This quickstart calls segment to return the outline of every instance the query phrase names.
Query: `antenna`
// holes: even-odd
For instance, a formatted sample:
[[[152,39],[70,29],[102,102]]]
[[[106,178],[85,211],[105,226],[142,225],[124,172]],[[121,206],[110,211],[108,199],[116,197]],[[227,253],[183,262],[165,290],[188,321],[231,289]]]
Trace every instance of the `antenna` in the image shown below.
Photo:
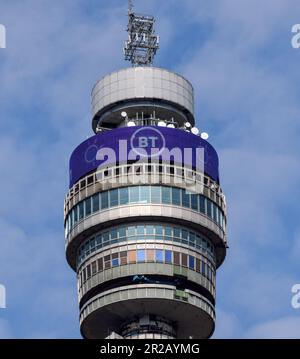
[[[129,20],[128,24],[127,31],[129,35],[129,39],[125,43],[124,50],[125,60],[132,62],[132,66],[149,66],[153,64],[154,58],[156,53],[159,48],[159,37],[155,33],[154,27],[155,21],[154,16],[139,15],[135,14],[133,10],[133,0],[129,0],[129,4],[128,13]]]
[[[133,9],[134,7],[133,0],[129,0],[128,12],[129,16],[131,14],[133,14]]]

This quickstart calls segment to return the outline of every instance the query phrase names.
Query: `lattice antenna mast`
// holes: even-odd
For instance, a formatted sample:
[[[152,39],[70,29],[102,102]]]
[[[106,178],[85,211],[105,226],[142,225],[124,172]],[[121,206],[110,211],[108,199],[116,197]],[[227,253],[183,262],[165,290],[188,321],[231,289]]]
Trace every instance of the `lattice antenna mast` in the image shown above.
[[[127,41],[125,43],[124,50],[125,60],[132,62],[132,66],[150,66],[153,64],[154,58],[159,47],[159,36],[155,35],[154,23],[155,25],[155,20],[153,16],[139,15],[134,13],[133,8],[133,1],[129,0],[129,5],[128,14],[129,20],[127,30],[129,36]]]
[[[131,14],[133,13],[133,7],[134,9],[133,0],[129,0],[129,8],[128,13]]]

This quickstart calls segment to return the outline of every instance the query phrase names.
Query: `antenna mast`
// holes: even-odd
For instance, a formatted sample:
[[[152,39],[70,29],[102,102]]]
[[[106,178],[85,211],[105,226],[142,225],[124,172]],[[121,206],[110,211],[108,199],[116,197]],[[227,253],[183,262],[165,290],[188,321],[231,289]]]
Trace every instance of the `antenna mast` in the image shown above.
[[[133,7],[134,9],[133,0],[129,0],[129,9],[128,13],[131,14],[133,13]]]
[[[133,0],[129,0],[129,4],[128,13],[129,20],[127,30],[129,37],[125,43],[124,50],[125,60],[132,62],[132,66],[150,66],[153,64],[154,58],[159,47],[159,36],[155,35],[154,23],[155,25],[155,20],[153,16],[139,15],[135,14],[133,10]]]

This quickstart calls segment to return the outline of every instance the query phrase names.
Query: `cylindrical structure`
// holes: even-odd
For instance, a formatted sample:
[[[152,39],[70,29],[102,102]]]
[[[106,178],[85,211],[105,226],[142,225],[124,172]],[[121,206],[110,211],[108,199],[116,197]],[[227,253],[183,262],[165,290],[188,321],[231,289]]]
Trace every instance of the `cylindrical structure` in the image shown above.
[[[187,121],[194,125],[194,94],[192,85],[186,79],[179,75],[164,69],[149,67],[134,67],[115,72],[106,76],[101,80],[97,82],[92,91],[92,125],[94,132],[98,126],[103,127],[114,128],[123,125],[121,114],[124,110],[131,117],[136,118],[137,113],[143,116],[144,121],[149,120],[155,112],[155,118],[167,120],[172,120],[180,126]]]
[[[226,208],[225,197],[219,184],[218,155],[209,143],[190,131],[194,124],[194,98],[192,85],[181,76],[163,69],[143,67],[137,67],[110,74],[96,84],[92,93],[92,125],[96,135],[85,141],[74,150],[70,160],[70,188],[65,200],[64,212],[65,219],[66,254],[69,265],[77,272],[81,331],[84,338],[106,338],[112,333],[125,338],[207,338],[213,334],[215,323],[215,303],[216,271],[226,256]]]

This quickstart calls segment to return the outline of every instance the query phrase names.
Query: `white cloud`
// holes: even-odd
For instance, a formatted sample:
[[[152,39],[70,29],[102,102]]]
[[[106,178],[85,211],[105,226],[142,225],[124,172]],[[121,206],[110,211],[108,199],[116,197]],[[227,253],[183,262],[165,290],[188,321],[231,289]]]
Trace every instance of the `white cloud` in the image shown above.
[[[238,337],[240,335],[242,327],[241,326],[240,321],[235,314],[223,312],[222,310],[218,310],[217,312],[216,323],[216,327],[215,332],[213,336],[214,339],[222,338],[226,338],[229,339]]]
[[[0,338],[3,339],[11,339],[13,337],[10,325],[8,321],[0,318]]]
[[[249,338],[270,339],[300,339],[300,316],[296,317],[297,316],[283,317],[278,319],[269,321],[258,325],[251,328],[245,333],[245,337]]]

